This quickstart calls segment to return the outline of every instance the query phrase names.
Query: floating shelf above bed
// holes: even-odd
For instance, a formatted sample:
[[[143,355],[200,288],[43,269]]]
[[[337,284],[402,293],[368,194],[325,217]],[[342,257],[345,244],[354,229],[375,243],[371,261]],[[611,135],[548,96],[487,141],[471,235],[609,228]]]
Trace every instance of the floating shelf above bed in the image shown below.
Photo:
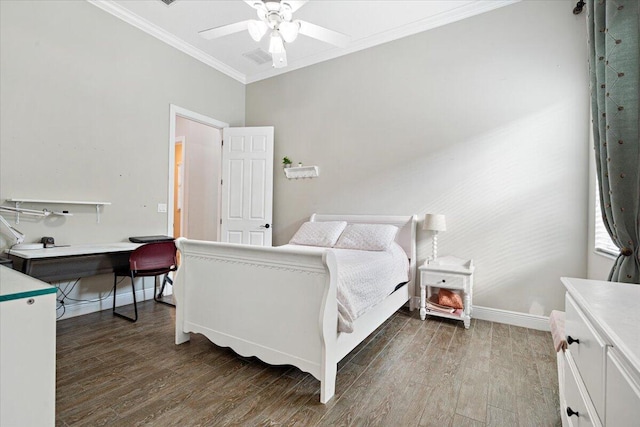
[[[303,166],[301,167],[296,167],[284,168],[285,176],[289,179],[312,178],[319,177],[319,170],[318,166]]]
[[[96,209],[96,214],[97,222],[100,223],[100,207],[107,205],[111,205],[111,202],[95,201],[72,201],[56,200],[34,199],[11,198],[5,200],[8,202],[14,203],[16,209],[19,209],[22,203],[44,204],[67,205],[94,205]],[[73,215],[66,212],[52,212],[52,214],[59,215]],[[16,223],[19,223],[19,212],[16,212]]]

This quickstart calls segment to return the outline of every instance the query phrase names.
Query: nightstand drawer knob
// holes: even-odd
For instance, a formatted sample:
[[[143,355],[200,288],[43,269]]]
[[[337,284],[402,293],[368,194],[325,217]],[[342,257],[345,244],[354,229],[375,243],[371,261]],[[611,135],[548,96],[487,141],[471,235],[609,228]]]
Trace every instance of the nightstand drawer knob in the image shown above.
[[[580,342],[580,340],[579,339],[575,339],[570,336],[567,336],[567,341],[569,345],[573,344],[574,343],[579,344]]]

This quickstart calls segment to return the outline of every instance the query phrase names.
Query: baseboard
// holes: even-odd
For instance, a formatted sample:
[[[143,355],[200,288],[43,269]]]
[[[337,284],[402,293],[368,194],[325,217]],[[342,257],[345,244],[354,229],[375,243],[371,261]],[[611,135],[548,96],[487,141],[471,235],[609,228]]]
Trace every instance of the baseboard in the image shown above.
[[[506,324],[538,330],[545,331],[550,331],[549,318],[545,316],[536,315],[492,308],[479,306],[473,306],[472,314],[472,318]]]
[[[111,310],[113,303],[113,296],[110,296],[100,301],[65,303],[64,308],[59,308],[56,313],[57,320],[61,320],[82,315],[93,313],[105,310]],[[117,298],[117,307],[133,304],[133,293],[119,291]],[[147,288],[136,290],[136,298],[137,302],[153,299],[154,288]],[[170,285],[165,290],[164,295],[166,296],[173,293]]]
[[[474,306],[472,312],[472,318],[511,325],[545,331],[550,331],[549,320],[548,316],[543,316],[479,306]],[[65,304],[65,312],[58,320],[64,319],[105,310],[112,308],[113,300],[111,296],[100,301],[88,302],[80,302],[72,304]],[[138,302],[153,299],[153,288],[149,288],[136,291],[136,298]],[[133,303],[133,297],[131,292],[119,293],[117,306],[127,305]],[[169,295],[173,292],[170,286],[165,291],[165,295]],[[60,316],[60,309],[56,314]],[[419,308],[419,302],[415,305]]]
[[[537,330],[550,331],[549,317],[498,309],[479,306],[473,306],[471,318],[523,327]],[[420,297],[413,297],[412,302],[414,303],[414,307],[419,309],[420,305]]]

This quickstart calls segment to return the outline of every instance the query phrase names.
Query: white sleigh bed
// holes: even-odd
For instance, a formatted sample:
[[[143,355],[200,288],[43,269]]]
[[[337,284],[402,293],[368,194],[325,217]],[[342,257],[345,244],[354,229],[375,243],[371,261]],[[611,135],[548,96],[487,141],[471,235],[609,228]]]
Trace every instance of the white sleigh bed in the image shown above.
[[[175,242],[181,253],[181,263],[176,276],[174,291],[176,303],[176,345],[188,341],[190,332],[201,333],[218,346],[229,347],[242,356],[255,356],[265,362],[275,365],[293,365],[319,379],[321,383],[320,401],[325,404],[334,395],[338,362],[402,306],[409,302],[410,310],[414,309],[416,258],[416,216],[321,215],[315,213],[309,221],[346,221],[350,224],[390,224],[399,227],[395,240],[409,256],[409,281],[356,319],[351,333],[338,332],[337,276],[338,265],[334,251],[310,251],[288,245],[284,247],[263,247],[193,240],[181,238]]]

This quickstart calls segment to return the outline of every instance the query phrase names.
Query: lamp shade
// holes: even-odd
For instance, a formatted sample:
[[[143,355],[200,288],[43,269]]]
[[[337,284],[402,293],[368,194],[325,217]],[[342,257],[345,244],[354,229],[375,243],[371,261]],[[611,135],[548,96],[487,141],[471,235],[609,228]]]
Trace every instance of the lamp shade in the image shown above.
[[[288,22],[284,21],[279,25],[278,30],[285,42],[290,43],[294,41],[297,37],[299,31],[300,25],[298,22]]]
[[[424,219],[423,230],[440,231],[446,231],[446,226],[445,215],[439,214],[426,214]]]
[[[268,27],[263,21],[251,20],[248,24],[248,31],[253,40],[260,41],[267,31]]]

